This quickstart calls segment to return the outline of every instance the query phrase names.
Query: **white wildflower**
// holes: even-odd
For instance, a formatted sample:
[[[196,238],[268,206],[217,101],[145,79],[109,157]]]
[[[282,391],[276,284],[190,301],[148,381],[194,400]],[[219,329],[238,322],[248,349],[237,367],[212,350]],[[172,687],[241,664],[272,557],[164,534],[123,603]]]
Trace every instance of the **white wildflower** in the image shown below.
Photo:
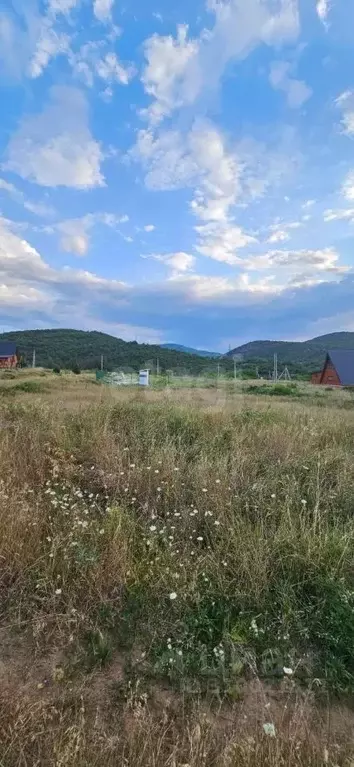
[[[62,590],[61,588],[57,588],[55,591],[55,595],[60,595],[62,594]]]
[[[172,601],[176,600],[177,596],[178,595],[174,592],[171,592],[169,596],[170,600]]]
[[[286,676],[292,676],[293,674],[293,670],[291,668],[287,667],[283,667],[283,671]]]
[[[263,730],[266,735],[270,737],[276,737],[276,733],[274,724],[272,723],[266,723],[264,724],[263,725]]]
[[[156,527],[155,525],[151,525],[149,529],[150,529],[151,532],[155,532],[157,528]]]

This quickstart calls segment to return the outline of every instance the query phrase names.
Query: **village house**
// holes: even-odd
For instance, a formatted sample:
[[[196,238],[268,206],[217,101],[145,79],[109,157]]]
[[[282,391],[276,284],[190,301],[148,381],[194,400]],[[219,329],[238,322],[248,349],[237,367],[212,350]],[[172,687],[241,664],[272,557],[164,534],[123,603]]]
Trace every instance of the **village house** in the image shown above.
[[[327,353],[324,365],[321,371],[313,373],[311,377],[311,383],[320,385],[335,386],[354,386],[354,350],[348,350],[347,349],[330,351]]]
[[[17,353],[16,344],[11,342],[0,342],[0,368],[15,368],[18,363],[18,357]]]

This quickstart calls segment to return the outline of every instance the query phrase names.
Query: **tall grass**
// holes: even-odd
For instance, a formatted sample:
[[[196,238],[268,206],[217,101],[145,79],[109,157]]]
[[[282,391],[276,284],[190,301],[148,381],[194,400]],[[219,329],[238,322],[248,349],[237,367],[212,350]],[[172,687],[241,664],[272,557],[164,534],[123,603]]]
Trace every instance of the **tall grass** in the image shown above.
[[[1,618],[11,665],[25,643],[33,668],[33,688],[17,706],[24,684],[17,679],[14,691],[2,691],[0,765],[55,764],[203,765],[322,764],[332,758],[330,733],[318,726],[314,740],[302,722],[305,701],[315,688],[322,697],[354,690],[354,520],[354,420],[348,413],[300,408],[216,412],[139,402],[92,406],[73,413],[46,406],[5,401],[1,410],[0,451],[0,574]],[[241,717],[250,716],[245,700],[254,684],[257,714],[250,733]],[[55,654],[52,678],[41,681],[41,660]],[[275,712],[267,704],[269,683],[280,695]],[[350,751],[344,738],[334,757],[338,765]],[[90,697],[89,679],[94,679],[104,703]],[[167,687],[169,705],[149,706]],[[274,739],[262,728],[267,722],[277,725]],[[94,726],[100,707],[104,709],[104,721]],[[113,674],[119,659],[118,679]],[[231,717],[232,727],[222,724]]]

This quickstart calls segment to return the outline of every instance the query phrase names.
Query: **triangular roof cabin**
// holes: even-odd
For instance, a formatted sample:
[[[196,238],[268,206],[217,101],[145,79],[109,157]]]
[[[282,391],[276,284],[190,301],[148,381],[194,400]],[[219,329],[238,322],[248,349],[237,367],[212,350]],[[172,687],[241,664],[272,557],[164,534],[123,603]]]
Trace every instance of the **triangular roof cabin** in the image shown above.
[[[328,351],[322,372],[320,378],[319,383],[323,385],[336,386],[354,386],[354,350],[341,349],[339,350]]]

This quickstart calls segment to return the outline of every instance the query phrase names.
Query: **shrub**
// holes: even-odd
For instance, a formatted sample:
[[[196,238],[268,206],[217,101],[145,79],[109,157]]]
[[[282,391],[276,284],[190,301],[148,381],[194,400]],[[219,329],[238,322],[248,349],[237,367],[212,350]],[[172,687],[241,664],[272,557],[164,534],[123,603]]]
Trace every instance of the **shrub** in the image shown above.
[[[61,374],[61,369],[57,366],[53,368],[53,373],[59,375]]]
[[[81,370],[78,364],[74,364],[71,369],[72,373],[76,374],[74,375],[79,375],[81,372]]]

